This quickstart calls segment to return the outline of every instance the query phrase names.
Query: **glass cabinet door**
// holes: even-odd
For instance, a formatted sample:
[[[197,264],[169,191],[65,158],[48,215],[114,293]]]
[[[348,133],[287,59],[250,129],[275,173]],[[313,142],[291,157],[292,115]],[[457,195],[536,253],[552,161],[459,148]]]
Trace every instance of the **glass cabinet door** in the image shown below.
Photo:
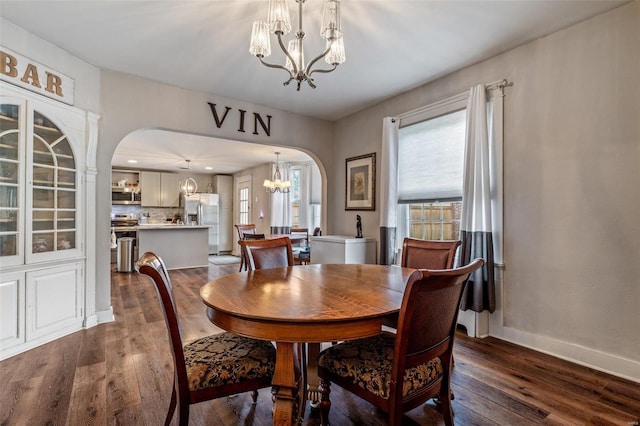
[[[0,104],[0,265],[7,266],[66,257],[73,254],[72,250],[78,248],[78,172],[73,150],[67,137],[55,123],[43,114],[30,108],[28,103],[17,101],[4,96]]]
[[[0,258],[19,256],[20,252],[20,197],[21,169],[20,165],[22,154],[20,119],[22,104],[0,104]]]
[[[32,235],[31,247],[26,249],[33,253],[57,252],[76,248],[76,164],[72,149],[66,137],[56,125],[41,113],[34,111],[33,116],[33,146],[31,167],[32,171],[32,200],[31,223]]]

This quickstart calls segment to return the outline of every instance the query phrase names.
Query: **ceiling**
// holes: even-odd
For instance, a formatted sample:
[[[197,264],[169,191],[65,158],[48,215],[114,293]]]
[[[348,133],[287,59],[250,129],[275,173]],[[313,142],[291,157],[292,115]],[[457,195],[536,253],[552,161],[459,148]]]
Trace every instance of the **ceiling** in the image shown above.
[[[29,1],[1,0],[0,16],[97,67],[131,74],[184,88],[263,105],[328,120],[336,120],[395,95],[618,6],[627,1],[567,0],[559,1],[531,0],[508,1],[344,0],[340,3],[347,61],[331,74],[314,74],[316,90],[304,84],[298,93],[294,84],[284,87],[285,71],[263,67],[248,51],[252,21],[266,18],[267,0],[162,0],[156,1],[118,0]],[[304,7],[305,52],[308,60],[322,50],[323,45],[319,36],[322,0],[307,0]],[[208,149],[217,143],[199,137],[189,138],[172,134],[188,141],[174,154],[167,152],[164,161],[174,161],[194,155],[188,145],[207,142]],[[275,64],[285,61],[273,39],[272,54],[267,60]],[[146,142],[131,140],[119,144],[114,164],[119,165],[120,150],[130,143],[144,146]],[[294,1],[290,1],[293,27],[297,25]],[[238,164],[252,155],[250,150],[237,159]],[[259,162],[273,161],[260,156]],[[176,150],[174,142],[166,145]],[[218,158],[212,149],[211,159]],[[230,164],[235,161],[230,158],[224,161]],[[272,157],[274,148],[268,148]]]
[[[298,150],[237,141],[229,141],[224,139],[178,133],[161,130],[140,130],[125,137],[118,146],[112,160],[112,168],[135,168],[151,170],[176,171],[184,172],[186,167],[193,173],[222,174],[230,174],[266,163],[276,161],[276,152],[280,153],[279,158],[281,162],[307,162],[312,161],[311,157]],[[136,160],[134,165],[129,160]]]

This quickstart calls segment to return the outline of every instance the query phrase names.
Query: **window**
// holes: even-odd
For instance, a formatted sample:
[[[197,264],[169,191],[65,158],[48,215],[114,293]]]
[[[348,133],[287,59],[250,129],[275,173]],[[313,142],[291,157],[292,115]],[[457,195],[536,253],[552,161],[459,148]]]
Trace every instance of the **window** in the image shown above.
[[[320,227],[321,219],[321,205],[319,204],[313,204],[311,205],[312,215],[312,219],[311,226],[308,228],[311,230],[315,229],[316,227]]]
[[[408,204],[404,207],[407,211],[407,237],[429,240],[455,240],[459,239],[460,233],[460,223],[462,207],[462,201],[453,201],[449,202],[439,202]]]
[[[462,202],[464,146],[466,112],[462,109],[415,122],[399,129],[398,155],[399,172],[398,183],[398,246],[405,237],[434,240],[459,239]]]
[[[239,189],[239,224],[249,224],[249,190],[246,186]]]
[[[301,169],[292,167],[291,170],[291,195],[290,199],[291,205],[291,218],[292,228],[300,227],[300,215],[301,193],[302,189],[301,184]]]

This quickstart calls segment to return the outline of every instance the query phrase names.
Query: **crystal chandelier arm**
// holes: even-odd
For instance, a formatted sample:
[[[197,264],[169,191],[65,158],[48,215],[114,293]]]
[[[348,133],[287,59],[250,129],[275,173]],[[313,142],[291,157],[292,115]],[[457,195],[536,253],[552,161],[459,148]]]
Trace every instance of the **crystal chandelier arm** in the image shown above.
[[[329,45],[326,50],[316,57],[311,60],[307,66],[305,72],[307,75],[311,75],[311,74],[316,71],[310,71],[312,66],[319,60],[326,56],[330,51],[331,50],[331,46]],[[328,72],[332,71],[336,68],[335,66],[332,70],[326,72]]]
[[[294,69],[291,71],[284,66],[279,64],[272,64],[265,61],[262,56],[257,56],[261,63],[267,67],[285,70],[290,76],[290,80],[295,78],[295,75],[298,73],[297,66],[292,56],[287,49],[286,49],[282,40],[282,34],[279,30],[276,34],[277,34],[277,38],[280,46],[282,50],[292,63]],[[289,83],[286,81],[285,85]]]
[[[333,71],[337,68],[338,64],[334,64],[332,68],[330,69],[316,69],[308,73],[309,78],[313,73],[317,72],[320,73],[329,73]]]
[[[277,64],[272,64],[268,63],[261,58],[263,57],[258,57],[258,58],[262,64],[268,67],[272,68],[281,69],[285,71],[289,74],[289,79],[282,84],[285,85],[289,85],[291,81],[295,79],[295,76],[291,74],[291,72],[285,67],[281,65]]]
[[[293,78],[298,73],[297,64],[293,57],[285,46],[282,40],[282,33],[278,31],[277,36],[278,42],[281,48],[281,49],[289,59],[293,67],[292,71],[287,70]],[[286,69],[286,66],[282,68]]]
[[[260,57],[258,55],[257,59],[258,58],[262,64],[266,66],[271,68],[282,69],[286,71],[288,73],[290,73],[288,69],[285,67],[281,65],[277,64],[272,64],[265,61]]]

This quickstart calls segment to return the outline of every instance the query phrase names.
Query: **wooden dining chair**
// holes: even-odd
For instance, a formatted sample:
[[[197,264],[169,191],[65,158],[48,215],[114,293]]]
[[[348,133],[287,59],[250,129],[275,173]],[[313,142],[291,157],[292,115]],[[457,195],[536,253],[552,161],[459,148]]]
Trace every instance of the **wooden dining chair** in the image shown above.
[[[247,238],[247,235],[255,235],[257,229],[255,224],[234,224],[235,227],[238,233],[239,242]],[[239,270],[247,269],[247,265],[245,256],[241,246],[241,251],[240,255],[241,259]]]
[[[457,240],[443,241],[425,240],[410,238],[405,238],[403,244],[401,266],[406,267],[420,269],[449,269],[453,268],[456,250],[461,245],[461,241]]]
[[[256,233],[254,234],[244,234],[244,240],[262,240],[266,239],[266,235],[262,233]]]
[[[325,349],[318,357],[318,375],[321,380],[321,397],[320,408],[322,425],[327,425],[331,403],[329,399],[331,382],[368,401],[389,415],[390,425],[401,425],[403,413],[414,408],[436,396],[440,399],[445,425],[453,425],[453,413],[450,396],[451,357],[460,302],[467,279],[471,273],[483,265],[483,259],[477,259],[464,267],[444,270],[415,270],[409,278],[405,289],[401,306],[397,333],[384,332],[373,337],[343,342]]]
[[[255,234],[256,232],[256,225],[254,224],[234,224],[235,228],[237,229],[239,241],[244,239],[244,234]]]
[[[275,366],[275,348],[271,342],[252,339],[225,332],[200,338],[184,345],[170,279],[163,262],[156,254],[147,251],[137,263],[138,271],[150,277],[155,285],[167,327],[174,365],[174,375],[173,386],[169,408],[165,421],[165,426],[170,424],[177,407],[180,426],[189,424],[189,407],[193,404],[221,397],[251,391],[254,405],[258,398],[258,389],[270,387]]]
[[[456,250],[461,243],[459,240],[448,240],[444,241],[438,240],[424,240],[406,237],[403,241],[403,246],[400,266],[405,267],[419,269],[449,269],[453,268]],[[393,328],[397,328],[398,319],[396,315],[384,319],[384,325]]]
[[[282,237],[278,238],[261,240],[245,240],[239,241],[245,254],[248,270],[263,269],[279,267],[293,266],[294,264],[291,242],[288,237]]]
[[[292,247],[293,251],[294,261],[295,264],[305,264],[309,263],[310,257],[309,236],[309,232],[308,228],[291,228],[291,237],[303,238],[301,242]]]

